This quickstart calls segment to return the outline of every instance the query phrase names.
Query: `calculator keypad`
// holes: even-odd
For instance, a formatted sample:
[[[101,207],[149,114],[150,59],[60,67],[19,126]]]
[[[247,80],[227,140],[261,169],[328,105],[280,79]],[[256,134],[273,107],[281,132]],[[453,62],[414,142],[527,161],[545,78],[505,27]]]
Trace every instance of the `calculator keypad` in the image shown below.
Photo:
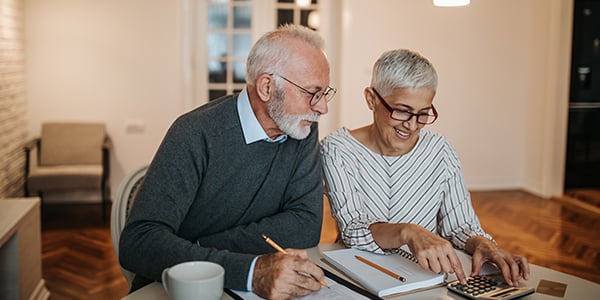
[[[462,295],[465,297],[472,299],[485,299],[502,300],[518,298],[535,292],[535,288],[525,287],[512,287],[505,284],[501,279],[485,276],[476,275],[472,277],[467,278],[467,284],[462,284],[457,281],[449,283],[447,286],[449,290]]]
[[[459,282],[458,283],[450,284],[450,288],[451,287],[470,295],[475,296],[481,295],[481,294],[496,290],[499,283],[493,279],[487,278],[477,275],[467,279],[467,284],[463,284]]]

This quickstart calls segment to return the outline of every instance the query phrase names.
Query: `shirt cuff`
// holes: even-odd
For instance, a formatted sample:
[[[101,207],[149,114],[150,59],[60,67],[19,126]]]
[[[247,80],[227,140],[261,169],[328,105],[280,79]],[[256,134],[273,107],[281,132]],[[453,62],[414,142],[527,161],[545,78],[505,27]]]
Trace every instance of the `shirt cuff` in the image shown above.
[[[251,264],[248,276],[247,285],[246,290],[247,288],[247,291],[251,292],[253,291],[252,288],[253,275],[256,262],[258,258],[258,256],[254,258]]]

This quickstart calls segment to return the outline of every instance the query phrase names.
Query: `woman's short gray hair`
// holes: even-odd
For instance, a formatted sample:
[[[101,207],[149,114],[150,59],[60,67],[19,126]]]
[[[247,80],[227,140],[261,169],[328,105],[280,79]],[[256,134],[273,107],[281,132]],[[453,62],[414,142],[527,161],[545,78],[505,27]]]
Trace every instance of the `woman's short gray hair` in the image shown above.
[[[416,52],[406,49],[395,49],[383,53],[375,63],[373,67],[371,85],[374,88],[383,96],[390,95],[394,89],[403,88],[429,88],[435,91],[437,88],[437,74],[434,67],[427,59]]]
[[[247,84],[254,84],[257,79],[261,74],[268,73],[281,73],[283,64],[290,58],[291,52],[291,48],[287,45],[290,39],[300,40],[319,49],[323,49],[324,45],[324,41],[320,35],[315,31],[307,27],[293,24],[284,24],[275,30],[265,34],[253,46],[247,58],[246,69],[246,80]]]

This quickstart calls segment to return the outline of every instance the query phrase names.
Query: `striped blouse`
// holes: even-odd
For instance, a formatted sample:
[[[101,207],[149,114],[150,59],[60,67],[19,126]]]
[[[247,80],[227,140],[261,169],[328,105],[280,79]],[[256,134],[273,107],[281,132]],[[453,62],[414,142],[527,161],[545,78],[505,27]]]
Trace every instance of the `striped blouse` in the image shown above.
[[[368,226],[377,222],[418,224],[450,241],[455,248],[463,249],[468,238],[477,235],[492,239],[482,228],[472,206],[469,194],[462,175],[460,162],[455,150],[445,137],[432,131],[422,129],[417,144],[409,153],[399,156],[384,156],[370,150],[352,136],[344,126],[331,134],[322,141],[322,152],[324,172],[327,194],[331,202],[332,212],[340,229],[341,236],[346,245],[360,249],[380,253],[385,252],[375,243]]]

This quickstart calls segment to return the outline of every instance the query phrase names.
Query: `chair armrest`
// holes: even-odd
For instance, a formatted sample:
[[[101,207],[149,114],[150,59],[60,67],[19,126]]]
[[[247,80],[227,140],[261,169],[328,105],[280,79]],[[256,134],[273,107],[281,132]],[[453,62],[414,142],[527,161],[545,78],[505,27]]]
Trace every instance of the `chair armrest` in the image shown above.
[[[30,166],[32,162],[33,161],[36,165],[39,160],[40,138],[38,137],[39,138],[34,138],[31,140],[25,143],[23,147],[25,155],[25,176],[27,176],[29,172]],[[37,153],[38,157],[36,157],[34,161],[31,157],[31,152]]]
[[[112,140],[109,136],[107,134],[102,145],[102,149],[104,150],[108,150],[112,149],[113,145]]]
[[[35,148],[39,148],[40,140],[40,138],[33,138],[33,139],[25,143],[23,147],[25,152],[27,153],[31,151],[31,150]]]
[[[33,139],[25,143],[23,147],[25,155],[24,174],[24,195],[29,197],[28,185],[28,181],[29,173],[31,166],[33,160],[35,165],[39,161],[39,157],[32,159],[31,156],[31,152],[34,151],[39,155],[40,142],[40,138],[33,138]],[[38,149],[38,151],[34,150]]]

